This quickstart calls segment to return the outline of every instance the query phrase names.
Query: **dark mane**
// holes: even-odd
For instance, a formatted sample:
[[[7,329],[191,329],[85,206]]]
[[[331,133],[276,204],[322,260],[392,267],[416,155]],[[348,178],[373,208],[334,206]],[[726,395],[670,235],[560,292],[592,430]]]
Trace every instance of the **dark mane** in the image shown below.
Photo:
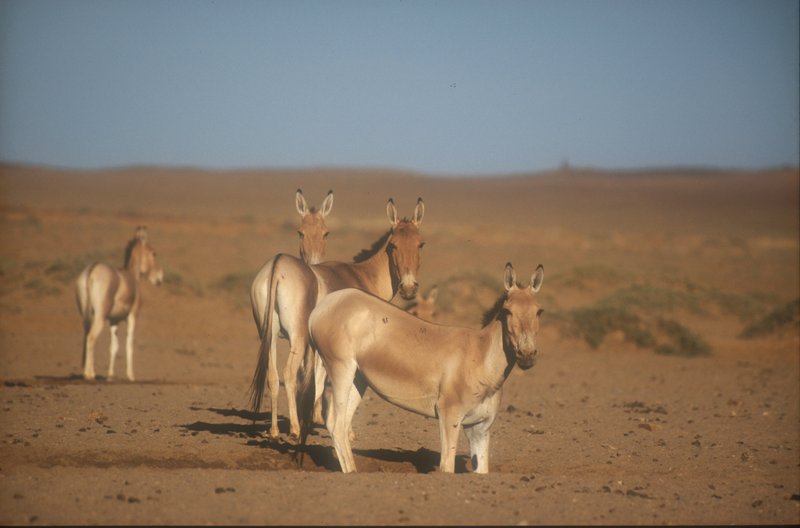
[[[497,300],[492,307],[483,314],[481,324],[482,328],[486,326],[496,319],[507,297],[505,291]]]
[[[133,249],[138,241],[139,243],[139,238],[135,237],[129,240],[125,249],[124,266],[126,269],[128,266],[132,255]]]
[[[384,247],[389,238],[394,230],[390,229],[375,242],[372,245],[369,249],[364,249],[352,258],[355,263],[363,262],[373,256]]]

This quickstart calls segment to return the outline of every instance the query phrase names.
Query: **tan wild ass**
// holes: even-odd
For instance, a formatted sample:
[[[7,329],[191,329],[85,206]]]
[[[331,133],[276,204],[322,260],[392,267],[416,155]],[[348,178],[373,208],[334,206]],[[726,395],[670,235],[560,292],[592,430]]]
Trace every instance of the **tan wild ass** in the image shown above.
[[[266,380],[271,393],[271,437],[279,436],[277,408],[279,388],[277,368],[276,339],[280,336],[288,339],[290,350],[283,372],[289,410],[290,434],[296,437],[300,434],[296,389],[301,365],[314,364],[314,352],[309,346],[308,331],[308,316],[319,301],[330,292],[350,287],[362,289],[389,301],[398,291],[405,300],[413,298],[418,288],[416,277],[419,268],[421,248],[424,244],[419,228],[424,215],[424,203],[420,197],[417,202],[412,219],[398,219],[396,207],[392,199],[387,202],[387,214],[392,227],[370,248],[356,256],[353,263],[330,261],[309,266],[291,255],[278,254],[267,262],[256,275],[251,288],[251,302],[254,318],[261,340],[258,360],[250,389],[253,412],[260,411]],[[307,372],[317,371],[316,400],[322,392],[324,373],[320,362],[318,370],[308,366]]]
[[[438,419],[441,443],[440,471],[454,472],[458,436],[461,425],[469,442],[474,472],[488,473],[489,445],[489,430],[498,413],[502,386],[515,364],[524,370],[533,367],[537,353],[536,340],[542,310],[535,297],[543,282],[543,267],[539,265],[527,286],[518,286],[513,268],[509,262],[504,271],[505,292],[484,318],[484,327],[480,330],[433,324],[414,317],[395,306],[357,289],[345,289],[326,296],[313,311],[309,320],[310,337],[326,368],[332,387],[333,407],[326,420],[343,473],[356,471],[349,435],[353,415],[366,387],[370,387],[384,399],[407,410]]]
[[[300,188],[296,192],[296,208],[302,219],[298,232],[300,243],[300,256],[302,260],[310,264],[318,264],[325,256],[328,233],[325,218],[330,214],[333,204],[333,191],[329,190],[320,210],[308,206]]]
[[[155,286],[163,281],[163,271],[156,261],[156,253],[147,240],[147,232],[145,226],[138,226],[134,236],[128,243],[125,252],[124,268],[115,269],[107,264],[100,262],[92,263],[83,270],[76,281],[76,291],[78,306],[83,319],[84,333],[83,366],[85,379],[90,380],[95,378],[94,363],[94,345],[107,319],[110,324],[110,358],[108,370],[108,379],[113,378],[115,358],[119,348],[117,325],[125,319],[127,326],[126,353],[127,364],[126,371],[128,380],[134,381],[133,363],[133,337],[141,300],[139,280],[141,276],[146,276]]]
[[[432,322],[436,319],[436,307],[435,305],[438,294],[438,285],[434,285],[428,292],[427,295],[423,296],[418,292],[416,297],[410,304],[406,306],[405,310],[411,314],[421,319]]]

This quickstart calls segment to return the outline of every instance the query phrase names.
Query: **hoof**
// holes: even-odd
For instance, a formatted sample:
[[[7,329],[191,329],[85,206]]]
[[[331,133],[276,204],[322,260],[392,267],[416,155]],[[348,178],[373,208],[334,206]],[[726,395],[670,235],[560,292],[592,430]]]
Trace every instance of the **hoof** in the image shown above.
[[[92,381],[95,380],[95,376],[96,377],[94,373],[84,373],[83,375],[84,379],[88,381]]]

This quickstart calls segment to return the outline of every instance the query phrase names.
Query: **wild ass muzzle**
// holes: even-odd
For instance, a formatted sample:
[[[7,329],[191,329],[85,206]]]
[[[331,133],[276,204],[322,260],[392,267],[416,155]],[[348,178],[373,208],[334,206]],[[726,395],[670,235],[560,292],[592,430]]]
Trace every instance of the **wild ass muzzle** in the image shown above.
[[[334,447],[343,472],[356,472],[349,433],[353,415],[368,385],[384,399],[404,409],[430,417],[438,418],[441,442],[440,471],[454,473],[459,429],[463,428],[469,443],[473,469],[478,473],[489,472],[489,430],[498,413],[503,385],[515,364],[526,370],[534,365],[537,354],[536,341],[542,309],[535,297],[543,282],[543,267],[539,265],[527,286],[518,286],[513,266],[508,262],[504,274],[505,291],[493,308],[484,317],[484,327],[479,330],[434,324],[415,317],[395,306],[365,292],[353,289],[345,289],[326,296],[310,314],[309,326],[312,343],[324,363],[332,388],[333,405],[326,418],[326,425],[333,439]],[[301,436],[301,450],[306,438]]]
[[[308,330],[308,316],[321,298],[331,292],[346,288],[358,288],[389,301],[399,292],[404,299],[413,298],[418,288],[417,276],[420,262],[420,251],[424,244],[419,228],[424,215],[424,203],[420,197],[417,202],[412,219],[398,219],[394,202],[390,199],[387,204],[387,215],[392,227],[368,250],[363,251],[351,262],[330,261],[308,265],[291,255],[279,254],[267,261],[255,277],[251,287],[251,302],[254,318],[261,341],[257,363],[250,389],[251,407],[254,412],[260,411],[266,381],[270,390],[271,400],[271,415],[270,436],[279,437],[278,410],[279,379],[277,369],[276,339],[280,336],[289,340],[289,354],[283,370],[284,385],[287,395],[291,436],[300,436],[297,396],[298,377],[304,385],[308,380],[305,374],[316,372],[316,390],[311,400],[317,400],[324,385],[324,369],[320,362],[317,369],[310,367],[314,362],[314,351],[309,347]],[[301,371],[302,364],[308,366]],[[310,418],[304,422],[310,424]]]
[[[138,226],[134,236],[128,243],[125,252],[124,268],[116,269],[102,262],[92,263],[83,270],[76,281],[76,295],[79,310],[83,320],[84,334],[83,361],[83,375],[86,380],[95,379],[94,360],[95,343],[107,319],[110,324],[110,357],[108,369],[108,379],[114,378],[114,365],[119,346],[117,327],[122,320],[126,321],[127,330],[126,349],[126,372],[128,380],[134,381],[133,356],[134,332],[141,303],[140,284],[140,277],[145,277],[156,286],[163,282],[163,271],[156,260],[156,252],[148,242],[146,226]]]
[[[329,233],[325,220],[332,210],[334,194],[330,189],[323,202],[322,207],[318,210],[314,207],[309,207],[306,202],[301,189],[297,189],[295,199],[296,208],[301,217],[301,224],[298,229],[300,258],[308,264],[316,264],[322,261],[326,253],[327,240]]]

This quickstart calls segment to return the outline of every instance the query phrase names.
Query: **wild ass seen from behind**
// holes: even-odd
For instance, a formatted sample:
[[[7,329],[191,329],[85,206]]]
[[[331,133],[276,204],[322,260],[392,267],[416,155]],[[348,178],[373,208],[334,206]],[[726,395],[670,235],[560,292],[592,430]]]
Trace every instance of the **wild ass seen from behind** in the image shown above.
[[[405,300],[413,298],[418,288],[416,276],[419,268],[421,248],[424,244],[419,228],[424,215],[424,203],[420,197],[417,202],[412,219],[398,219],[396,207],[392,199],[387,202],[387,214],[392,227],[369,249],[362,252],[351,262],[329,261],[309,266],[291,255],[279,254],[268,261],[256,275],[251,288],[251,301],[254,318],[261,340],[257,364],[250,389],[252,410],[259,413],[266,382],[269,386],[271,398],[271,417],[270,436],[279,436],[277,407],[279,390],[277,367],[276,338],[280,336],[288,339],[290,350],[283,372],[284,384],[287,395],[291,436],[300,436],[300,424],[297,413],[296,390],[301,364],[308,366],[314,362],[314,351],[309,347],[308,330],[308,316],[321,298],[331,292],[345,288],[358,288],[389,301],[398,291]],[[318,369],[307,367],[307,372],[317,372],[315,400],[321,396],[325,373],[320,364]]]
[[[352,418],[367,385],[386,400],[407,410],[438,419],[441,442],[440,471],[454,472],[459,429],[462,425],[469,443],[474,472],[487,474],[489,455],[489,430],[498,413],[502,386],[515,364],[524,370],[533,367],[537,353],[536,340],[542,310],[535,297],[543,282],[543,266],[539,266],[526,287],[517,286],[514,269],[509,262],[504,271],[505,292],[484,318],[484,327],[479,330],[433,324],[414,317],[393,305],[359,290],[347,289],[327,295],[310,314],[309,325],[311,338],[325,366],[332,388],[333,408],[326,420],[342,470],[347,473],[356,471],[349,435]]]
[[[317,264],[325,257],[327,240],[329,233],[324,219],[330,214],[333,204],[333,191],[330,189],[319,211],[313,206],[309,208],[303,195],[299,188],[296,192],[296,208],[301,217],[301,224],[298,230],[300,247],[299,251],[301,259],[309,264]]]
[[[145,226],[138,226],[134,236],[128,243],[125,252],[124,268],[115,269],[107,264],[100,262],[92,263],[83,270],[76,281],[76,293],[79,310],[83,319],[84,335],[83,362],[84,378],[90,380],[95,378],[94,361],[94,349],[97,338],[102,330],[106,319],[110,324],[110,357],[108,371],[108,379],[113,379],[115,359],[119,348],[117,325],[124,319],[127,323],[126,357],[127,361],[126,370],[128,380],[134,381],[133,360],[133,339],[136,322],[141,303],[140,286],[140,277],[145,276],[156,286],[163,281],[163,271],[156,261],[156,253],[147,240],[147,232]]]

